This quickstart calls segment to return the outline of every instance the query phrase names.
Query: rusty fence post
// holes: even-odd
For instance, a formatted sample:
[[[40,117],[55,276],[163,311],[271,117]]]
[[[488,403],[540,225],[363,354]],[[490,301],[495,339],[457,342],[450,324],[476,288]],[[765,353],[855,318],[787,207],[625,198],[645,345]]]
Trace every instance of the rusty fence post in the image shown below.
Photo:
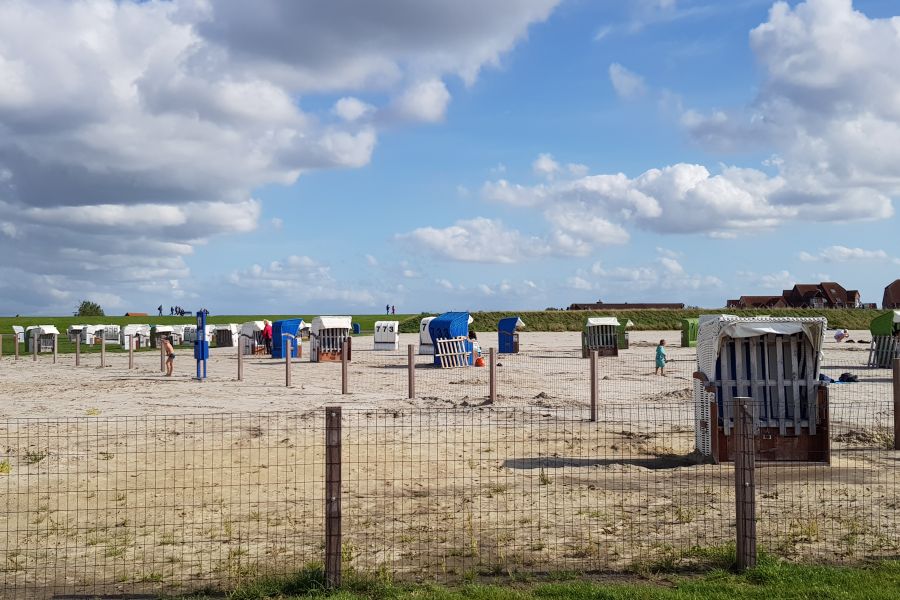
[[[408,398],[412,399],[416,397],[415,384],[415,345],[410,344],[407,346],[408,378]]]
[[[496,354],[496,349],[492,347],[489,351],[490,368],[489,369],[489,395],[491,403],[496,403],[497,399],[497,376],[496,367],[497,363]]]
[[[894,450],[900,450],[900,358],[893,358],[893,401],[894,445]]]
[[[344,395],[348,394],[348,342],[346,339],[342,342],[341,351],[341,393]]]
[[[741,571],[755,567],[757,559],[756,536],[755,452],[754,433],[754,412],[751,399],[746,397],[735,397],[734,402],[734,441],[735,445],[734,460],[736,527],[736,549],[737,569]]]
[[[590,367],[590,422],[597,422],[597,408],[598,386],[598,362],[597,358],[598,354],[597,350],[591,350],[589,355]]]
[[[325,585],[330,588],[337,588],[341,586],[342,549],[341,496],[341,407],[326,407],[325,450]]]

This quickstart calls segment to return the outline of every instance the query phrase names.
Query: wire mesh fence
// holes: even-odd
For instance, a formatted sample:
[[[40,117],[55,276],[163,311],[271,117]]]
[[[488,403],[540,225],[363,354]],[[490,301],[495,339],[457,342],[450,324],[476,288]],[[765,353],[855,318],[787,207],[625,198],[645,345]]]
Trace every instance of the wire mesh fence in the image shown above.
[[[597,420],[590,420],[590,362],[573,350],[545,350],[498,356],[495,368],[439,369],[430,356],[414,355],[415,399],[410,402],[408,352],[355,350],[348,368],[349,394],[341,397],[341,364],[295,362],[294,387],[285,391],[300,404],[311,393],[342,405],[343,515],[341,557],[344,567],[403,580],[455,580],[472,575],[633,569],[696,559],[697,549],[726,547],[735,540],[734,466],[714,463],[696,452],[692,372],[697,362],[674,351],[663,376],[656,375],[652,346],[597,360]],[[0,420],[0,597],[48,597],[52,595],[170,593],[227,588],[264,575],[286,574],[323,560],[325,510],[325,416],[319,407],[292,411],[160,416]],[[756,463],[758,547],[791,560],[845,562],[900,556],[900,476],[894,434],[892,371],[862,367],[855,352],[824,359],[821,373],[837,381],[844,372],[857,377],[855,382],[829,384],[829,463]],[[283,366],[270,362],[251,365],[248,385],[224,388],[234,395],[260,381],[283,386]],[[490,371],[495,372],[496,398],[491,402]],[[156,358],[137,367],[156,369]]]

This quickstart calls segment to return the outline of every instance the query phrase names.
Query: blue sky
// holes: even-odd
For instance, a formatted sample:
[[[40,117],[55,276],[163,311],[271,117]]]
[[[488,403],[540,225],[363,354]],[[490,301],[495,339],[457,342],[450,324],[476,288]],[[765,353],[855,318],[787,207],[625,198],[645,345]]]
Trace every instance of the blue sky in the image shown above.
[[[473,7],[388,2],[380,13],[351,17],[306,3],[267,2],[274,20],[255,22],[230,2],[109,4],[99,1],[69,3],[69,21],[98,40],[88,60],[78,61],[70,79],[55,81],[72,52],[65,43],[33,56],[13,42],[0,46],[0,75],[20,84],[20,97],[0,91],[0,129],[10,134],[0,148],[0,246],[4,251],[0,313],[67,312],[82,297],[97,298],[113,312],[173,304],[207,306],[212,312],[378,312],[388,302],[403,312],[451,309],[537,309],[588,301],[663,301],[715,307],[742,293],[776,293],[794,283],[830,278],[862,291],[864,302],[880,302],[882,288],[900,275],[894,206],[900,183],[900,113],[888,99],[900,97],[900,68],[887,56],[900,51],[900,35],[890,21],[898,6],[888,1],[813,0],[778,5],[764,1],[641,0],[632,2],[556,1],[498,3],[475,18],[450,13]],[[61,16],[13,1],[3,22],[59,35],[68,26]],[[108,113],[72,110],[99,81],[111,88]],[[19,255],[26,240],[37,236],[58,240],[39,257]],[[56,139],[27,125],[36,117],[64,122]],[[88,174],[58,188],[33,182],[82,169]],[[306,20],[318,29],[305,38],[295,27]],[[46,74],[23,76],[16,63]]]

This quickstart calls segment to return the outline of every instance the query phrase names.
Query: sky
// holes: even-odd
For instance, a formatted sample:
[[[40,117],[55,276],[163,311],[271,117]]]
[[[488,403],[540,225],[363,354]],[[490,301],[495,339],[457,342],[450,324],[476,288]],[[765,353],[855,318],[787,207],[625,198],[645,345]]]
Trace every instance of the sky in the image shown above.
[[[134,2],[103,0],[0,0],[0,314],[70,314],[83,298],[99,302],[109,315],[173,306],[222,314],[378,313],[389,303],[399,312],[540,309],[578,302],[675,302],[715,308],[740,295],[777,293],[795,283],[835,280],[879,304],[884,286],[900,276],[897,203],[900,189],[900,33],[900,6],[893,0],[731,0],[407,0],[361,1],[187,0]]]

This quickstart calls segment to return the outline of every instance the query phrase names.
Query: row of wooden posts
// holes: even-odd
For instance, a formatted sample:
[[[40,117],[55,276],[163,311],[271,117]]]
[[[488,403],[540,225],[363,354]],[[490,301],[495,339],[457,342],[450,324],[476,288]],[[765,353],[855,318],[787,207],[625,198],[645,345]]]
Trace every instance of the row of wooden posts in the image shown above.
[[[134,369],[134,357],[133,336],[128,334],[128,369]],[[75,366],[81,366],[81,342],[80,337],[75,337]],[[106,341],[105,339],[100,342],[100,368],[107,367],[106,358]],[[37,337],[35,336],[32,346],[32,360],[36,362],[38,359],[38,348]],[[160,343],[160,371],[165,372],[165,354],[162,346]],[[52,360],[53,364],[57,364],[58,352],[58,345],[55,337],[52,355]],[[14,359],[19,360],[19,346],[20,342],[15,337],[14,350]],[[0,334],[0,358],[2,358],[3,352],[2,348],[4,334]]]

